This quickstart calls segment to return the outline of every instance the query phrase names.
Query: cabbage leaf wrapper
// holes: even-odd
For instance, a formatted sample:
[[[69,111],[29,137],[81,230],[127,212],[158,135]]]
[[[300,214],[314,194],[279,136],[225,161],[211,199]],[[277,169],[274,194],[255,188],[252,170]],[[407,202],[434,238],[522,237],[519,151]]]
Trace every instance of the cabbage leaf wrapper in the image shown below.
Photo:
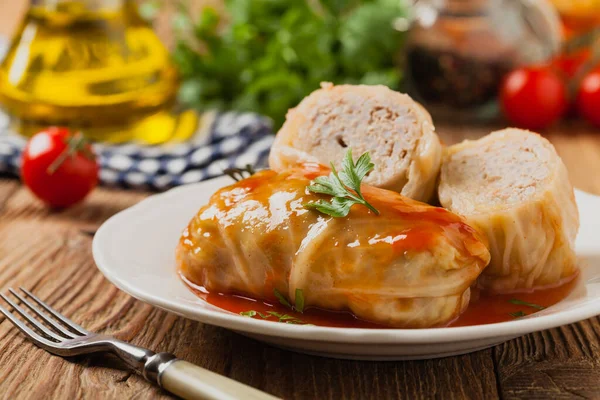
[[[296,289],[302,289],[305,306],[335,311],[351,311],[357,318],[399,328],[421,328],[443,326],[457,318],[469,303],[471,287],[489,261],[490,255],[483,237],[460,217],[446,210],[415,201],[394,192],[365,185],[361,187],[364,196],[380,213],[379,217],[362,205],[354,205],[346,218],[335,218],[304,207],[306,203],[320,199],[331,200],[331,196],[310,193],[306,188],[315,177],[330,172],[325,167],[309,164],[279,173],[267,170],[219,190],[211,198],[208,204],[200,209],[183,232],[176,253],[180,274],[189,282],[212,292],[243,295],[277,303],[273,291],[278,290],[294,304]]]

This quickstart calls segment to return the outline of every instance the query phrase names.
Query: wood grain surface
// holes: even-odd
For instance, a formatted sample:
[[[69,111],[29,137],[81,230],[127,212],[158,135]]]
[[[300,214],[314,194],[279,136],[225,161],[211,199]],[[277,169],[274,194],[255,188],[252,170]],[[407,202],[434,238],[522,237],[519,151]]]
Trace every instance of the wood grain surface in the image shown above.
[[[576,324],[525,336],[496,347],[466,355],[433,360],[404,362],[369,362],[345,361],[308,356],[274,348],[225,330],[184,319],[153,308],[133,299],[110,284],[95,267],[91,253],[91,237],[87,232],[95,229],[111,215],[143,199],[149,193],[99,189],[82,205],[60,212],[47,211],[15,179],[0,179],[0,289],[24,285],[89,330],[110,334],[156,351],[169,351],[186,360],[286,399],[384,399],[388,398],[495,399],[600,398],[600,320],[595,318]],[[51,355],[27,342],[6,320],[0,323],[0,399],[80,399],[170,398],[166,394],[125,369],[111,357],[81,357],[65,360]],[[573,184],[584,190],[600,195],[600,134],[581,124],[565,124],[547,134],[567,164]],[[475,138],[489,132],[491,127],[441,126],[437,128],[447,145],[466,138]]]

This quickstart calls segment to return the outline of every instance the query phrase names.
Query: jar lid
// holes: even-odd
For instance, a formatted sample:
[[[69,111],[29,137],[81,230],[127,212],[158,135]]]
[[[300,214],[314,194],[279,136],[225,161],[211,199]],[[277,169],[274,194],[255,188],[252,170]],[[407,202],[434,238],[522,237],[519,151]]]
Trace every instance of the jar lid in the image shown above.
[[[561,26],[559,15],[552,5],[546,0],[413,0],[412,16],[411,21],[425,28],[433,27],[441,17],[446,18],[456,19],[456,23],[443,25],[447,30],[449,26],[462,32],[477,29],[486,24],[490,24],[495,27],[494,33],[503,36],[505,43],[512,43],[516,51],[518,63],[536,63],[544,61],[554,56],[560,51],[562,39]],[[443,36],[438,38],[442,42],[446,40]],[[486,39],[482,36],[480,41]]]

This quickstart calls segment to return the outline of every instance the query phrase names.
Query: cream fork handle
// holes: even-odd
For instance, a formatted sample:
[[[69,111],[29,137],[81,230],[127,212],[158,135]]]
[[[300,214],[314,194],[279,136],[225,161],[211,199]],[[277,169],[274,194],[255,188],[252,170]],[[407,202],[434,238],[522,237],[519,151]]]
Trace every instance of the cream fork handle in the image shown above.
[[[160,385],[165,389],[174,394],[185,399],[222,400],[236,400],[240,399],[249,400],[278,400],[278,398],[246,385],[220,375],[182,360],[176,359],[167,365],[165,369],[160,373],[159,380]]]

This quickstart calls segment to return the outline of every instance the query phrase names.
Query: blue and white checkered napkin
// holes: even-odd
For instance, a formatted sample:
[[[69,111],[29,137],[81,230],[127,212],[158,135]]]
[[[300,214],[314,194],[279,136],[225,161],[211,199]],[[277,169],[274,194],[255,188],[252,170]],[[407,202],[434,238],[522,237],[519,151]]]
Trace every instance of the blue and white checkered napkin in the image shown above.
[[[224,169],[234,167],[243,167],[250,164],[259,168],[266,166],[269,150],[274,139],[269,119],[253,113],[230,112],[216,113],[202,115],[202,122],[194,135],[184,143],[147,146],[131,143],[114,145],[94,144],[94,148],[99,158],[101,183],[105,185],[132,188],[163,190],[179,185],[197,182],[221,175]],[[8,115],[0,113],[0,173],[19,175],[21,153],[27,140],[10,131]]]

